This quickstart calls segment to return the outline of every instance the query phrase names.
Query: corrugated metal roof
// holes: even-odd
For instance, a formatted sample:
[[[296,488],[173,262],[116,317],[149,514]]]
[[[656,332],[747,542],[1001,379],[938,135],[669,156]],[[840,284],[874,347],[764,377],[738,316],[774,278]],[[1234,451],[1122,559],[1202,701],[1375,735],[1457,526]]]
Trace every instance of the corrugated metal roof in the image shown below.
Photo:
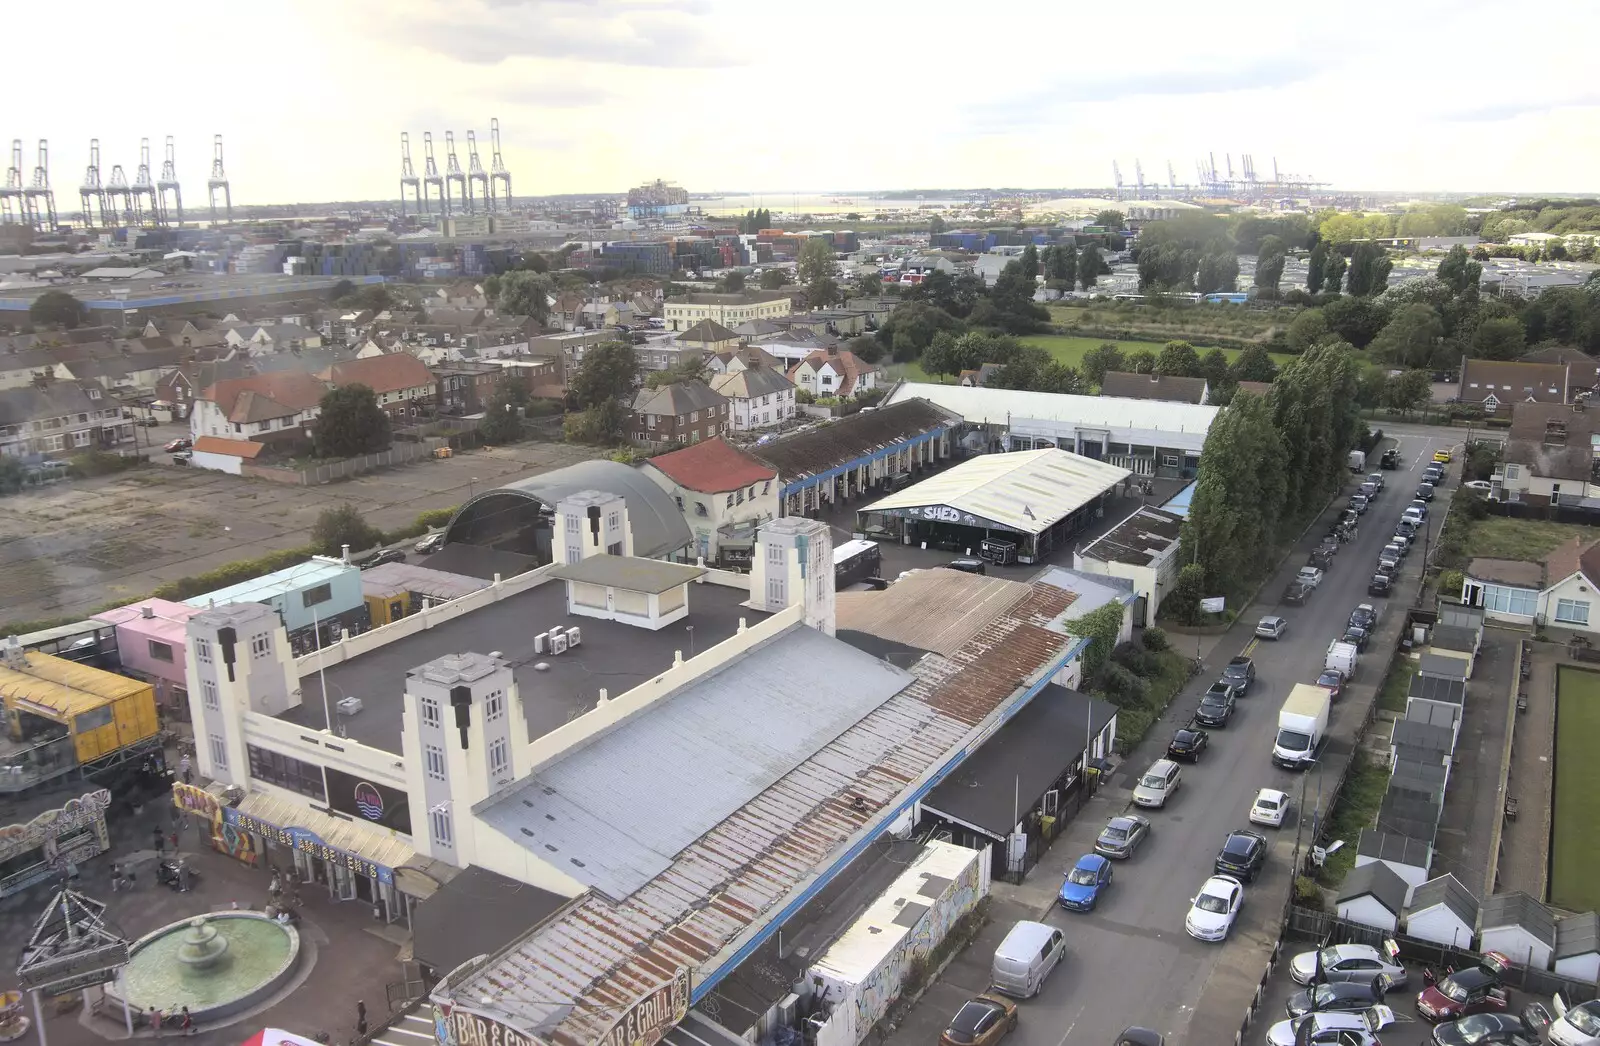
[[[1099,428],[1131,428],[1204,435],[1221,407],[1109,397],[1099,397],[926,383],[901,383],[889,397],[886,406],[919,397],[960,415],[969,423],[1010,427],[1012,418],[1053,421]]]
[[[1024,583],[939,568],[917,571],[880,591],[849,591],[836,594],[836,628],[863,632],[922,650],[951,656],[980,630],[1032,592],[1031,587]]]
[[[415,854],[413,847],[403,839],[384,830],[344,818],[336,818],[296,803],[259,793],[250,793],[237,805],[240,813],[282,828],[301,828],[316,834],[323,842],[390,868],[397,868],[409,861]]]
[[[1023,533],[1038,533],[1079,509],[1132,474],[1129,470],[1056,448],[979,456],[893,494],[859,510],[869,512],[945,506],[989,520]]]
[[[0,696],[8,703],[25,702],[42,710],[47,709],[66,719],[151,689],[151,684],[35,651],[23,651],[21,665],[16,667],[0,660]]]
[[[481,820],[567,874],[617,900],[628,897],[670,866],[675,856],[913,681],[910,675],[802,624],[797,624],[720,669],[629,718],[597,740],[535,771],[514,791],[475,810]]]
[[[266,602],[276,597],[331,581],[347,572],[357,572],[356,566],[326,558],[315,558],[304,563],[284,568],[256,578],[184,600],[188,606],[204,609],[214,604],[218,606],[250,602]]]
[[[975,744],[974,728],[1025,688],[1029,679],[1059,660],[1074,640],[1047,628],[1072,602],[1072,593],[1037,584],[1030,596],[982,630],[952,658],[932,654],[916,663],[914,682],[679,854],[670,867],[619,906],[594,891],[449,992],[466,1005],[483,1006],[559,1046],[584,1046],[602,1037],[620,1012],[685,965],[697,969],[696,984],[734,958],[742,935],[767,923],[790,892],[835,867],[867,824],[883,827],[923,776],[957,759],[964,745]]]
[[[412,563],[392,562],[369,568],[361,574],[364,595],[393,595],[402,592],[409,592],[438,599],[451,600],[487,587],[489,582],[478,578],[431,568]]]

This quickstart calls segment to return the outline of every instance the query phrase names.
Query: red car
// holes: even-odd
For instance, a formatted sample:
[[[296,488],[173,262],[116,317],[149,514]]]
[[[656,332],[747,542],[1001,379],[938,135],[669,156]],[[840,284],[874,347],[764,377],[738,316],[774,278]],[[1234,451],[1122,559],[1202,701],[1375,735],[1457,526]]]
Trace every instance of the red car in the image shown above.
[[[1449,1021],[1473,1014],[1505,1011],[1507,1004],[1507,994],[1501,983],[1502,975],[1512,966],[1509,958],[1501,953],[1489,952],[1483,955],[1479,966],[1451,973],[1420,993],[1417,999],[1417,1010],[1424,1019],[1434,1022]]]
[[[1316,681],[1317,685],[1329,691],[1331,700],[1336,700],[1340,697],[1345,680],[1342,672],[1336,669],[1327,669],[1321,673]]]

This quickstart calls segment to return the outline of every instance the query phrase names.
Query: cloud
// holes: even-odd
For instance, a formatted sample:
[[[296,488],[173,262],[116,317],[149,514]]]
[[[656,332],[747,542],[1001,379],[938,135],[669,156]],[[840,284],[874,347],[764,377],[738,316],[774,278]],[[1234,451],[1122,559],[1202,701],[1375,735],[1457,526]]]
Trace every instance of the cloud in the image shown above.
[[[712,68],[741,64],[739,57],[710,31],[708,4],[697,0],[669,5],[659,0],[425,0],[419,3],[385,5],[381,13],[374,11],[371,26],[392,40],[473,65],[495,65],[517,57],[651,68]]]
[[[1487,99],[1477,104],[1445,111],[1437,118],[1446,123],[1476,123],[1509,121],[1528,116],[1544,115],[1558,109],[1600,107],[1600,91],[1584,91],[1574,93],[1566,97],[1517,99],[1513,98]]]

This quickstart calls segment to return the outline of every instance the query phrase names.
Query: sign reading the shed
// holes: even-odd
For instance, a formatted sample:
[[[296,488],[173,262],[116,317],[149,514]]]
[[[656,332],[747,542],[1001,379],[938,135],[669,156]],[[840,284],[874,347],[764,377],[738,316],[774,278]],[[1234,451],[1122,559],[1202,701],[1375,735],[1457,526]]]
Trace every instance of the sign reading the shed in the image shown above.
[[[617,1021],[599,1041],[598,1046],[652,1046],[686,1017],[690,999],[690,976],[687,967],[681,967],[671,979],[638,999]]]

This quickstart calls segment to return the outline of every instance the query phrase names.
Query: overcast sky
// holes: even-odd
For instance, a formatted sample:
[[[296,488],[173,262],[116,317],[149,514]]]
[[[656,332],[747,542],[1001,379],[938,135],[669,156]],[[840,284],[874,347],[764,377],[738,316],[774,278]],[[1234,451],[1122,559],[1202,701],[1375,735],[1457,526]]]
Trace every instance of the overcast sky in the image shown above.
[[[1308,174],[1346,189],[1600,191],[1600,88],[1593,74],[1600,0],[1545,0],[1522,7],[1476,0],[1328,0],[1324,3],[1061,0],[921,0],[240,0],[153,0],[136,10],[121,0],[76,0],[65,19],[58,4],[8,4],[0,137],[24,139],[29,170],[37,138],[49,138],[61,209],[75,209],[91,136],[101,139],[103,176],[119,161],[133,177],[140,136],[150,137],[158,166],[163,136],[175,135],[186,200],[203,203],[213,134],[222,133],[235,202],[255,203],[396,197],[400,132],[409,131],[419,174],[422,131],[432,130],[443,169],[443,132],[453,129],[464,168],[466,130],[474,129],[487,167],[489,118],[498,117],[515,193],[616,192],[659,176],[696,191],[785,192],[938,187],[1088,187],[1109,185],[1114,158],[1130,182],[1137,157],[1149,178],[1193,180],[1196,156],[1253,153],[1258,171]]]

